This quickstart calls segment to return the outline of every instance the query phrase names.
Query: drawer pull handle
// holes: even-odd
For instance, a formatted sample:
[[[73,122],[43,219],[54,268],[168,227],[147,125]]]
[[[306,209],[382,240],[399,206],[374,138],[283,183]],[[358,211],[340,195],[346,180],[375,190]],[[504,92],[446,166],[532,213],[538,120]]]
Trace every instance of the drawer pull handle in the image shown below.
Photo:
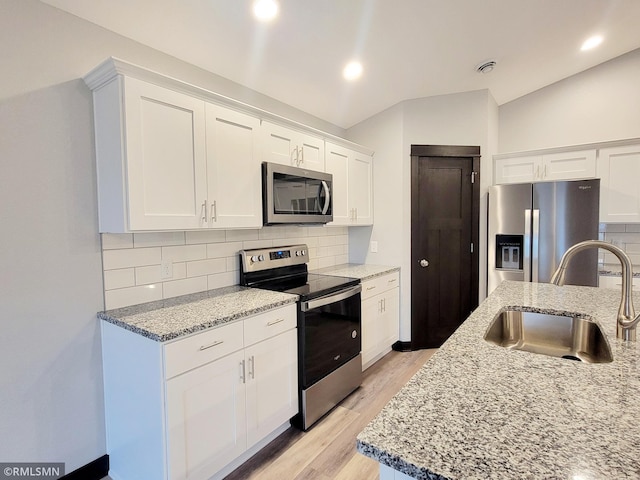
[[[273,321],[269,321],[267,324],[267,326],[272,326],[276,324],[280,323],[284,321],[284,318],[280,318],[278,319]]]
[[[372,290],[376,288],[375,286],[370,286],[372,287],[367,287],[366,290],[368,291]]]
[[[198,349],[201,351],[214,347],[223,343],[225,342],[221,340],[219,340],[207,345],[202,346]]]
[[[392,279],[388,280],[388,283],[392,283],[396,281],[395,277],[394,279]]]

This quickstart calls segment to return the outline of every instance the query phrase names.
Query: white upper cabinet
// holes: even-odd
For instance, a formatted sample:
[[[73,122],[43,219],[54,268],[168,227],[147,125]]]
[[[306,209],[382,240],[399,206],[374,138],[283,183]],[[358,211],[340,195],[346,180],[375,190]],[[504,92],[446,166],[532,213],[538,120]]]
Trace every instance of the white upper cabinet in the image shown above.
[[[101,232],[123,232],[132,230],[193,229],[202,226],[203,203],[206,198],[205,103],[201,100],[132,78],[117,78],[94,93],[100,228]]]
[[[640,222],[640,145],[635,145],[606,148],[600,149],[598,155],[598,174],[601,179],[600,214],[600,223],[629,223]]]
[[[100,231],[114,233],[153,230],[182,230],[208,228],[256,228],[262,226],[260,160],[259,153],[259,119],[221,106],[210,104],[191,96],[133,78],[121,77],[94,92],[98,177]]]
[[[260,119],[221,106],[206,104],[207,175],[208,195],[207,225],[212,228],[261,227],[262,221],[261,170],[260,166],[259,135]]]
[[[327,173],[331,173],[333,177],[333,220],[332,225],[373,225],[372,162],[372,156],[368,155],[327,142],[325,164]]]
[[[262,126],[263,136],[263,152],[262,159],[263,161],[304,168],[311,170],[325,172],[324,139],[279,125],[268,122],[263,122]]]
[[[596,150],[583,150],[577,151],[534,155],[500,158],[496,158],[494,162],[495,172],[495,184],[525,183],[545,181],[574,180],[596,177]]]

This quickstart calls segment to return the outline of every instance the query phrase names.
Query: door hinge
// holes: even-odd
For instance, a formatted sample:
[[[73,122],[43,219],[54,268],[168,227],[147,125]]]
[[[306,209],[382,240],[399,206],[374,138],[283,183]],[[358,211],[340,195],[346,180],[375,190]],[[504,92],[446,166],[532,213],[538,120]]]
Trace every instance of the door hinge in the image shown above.
[[[476,173],[477,172],[473,171],[471,173],[471,183],[474,184],[475,182]]]
[[[474,245],[472,242],[471,245],[470,252],[473,253],[474,253]]]

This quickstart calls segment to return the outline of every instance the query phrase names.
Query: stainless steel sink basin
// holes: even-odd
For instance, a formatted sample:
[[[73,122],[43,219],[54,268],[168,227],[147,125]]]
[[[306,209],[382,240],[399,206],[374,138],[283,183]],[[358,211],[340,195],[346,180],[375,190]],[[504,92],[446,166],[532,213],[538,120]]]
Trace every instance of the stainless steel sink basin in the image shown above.
[[[597,324],[587,319],[574,317],[510,310],[502,312],[496,316],[484,337],[486,341],[506,348],[521,350],[534,353],[591,363],[607,363],[613,360],[610,348],[603,333]]]

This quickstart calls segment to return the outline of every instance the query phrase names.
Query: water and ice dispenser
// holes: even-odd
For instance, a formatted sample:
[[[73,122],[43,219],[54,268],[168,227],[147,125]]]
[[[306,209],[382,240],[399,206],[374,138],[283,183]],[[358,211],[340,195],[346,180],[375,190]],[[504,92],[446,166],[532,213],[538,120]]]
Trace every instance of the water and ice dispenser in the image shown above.
[[[523,235],[499,235],[496,235],[495,265],[497,269],[523,270],[523,249],[524,239]]]

